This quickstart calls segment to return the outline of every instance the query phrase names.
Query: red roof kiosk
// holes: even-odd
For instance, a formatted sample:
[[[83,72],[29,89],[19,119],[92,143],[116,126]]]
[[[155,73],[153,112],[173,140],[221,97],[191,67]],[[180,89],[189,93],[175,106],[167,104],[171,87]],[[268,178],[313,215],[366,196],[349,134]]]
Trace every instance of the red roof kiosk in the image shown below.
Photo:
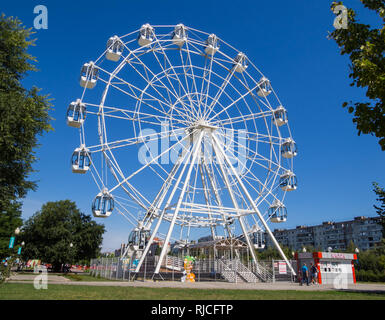
[[[336,285],[336,283],[354,284],[356,283],[354,263],[354,260],[357,260],[357,255],[349,253],[325,252],[299,252],[295,253],[295,258],[297,261],[297,271],[300,278],[301,274],[301,268],[305,262],[310,271],[310,264],[316,265],[318,272],[318,284],[331,284]]]

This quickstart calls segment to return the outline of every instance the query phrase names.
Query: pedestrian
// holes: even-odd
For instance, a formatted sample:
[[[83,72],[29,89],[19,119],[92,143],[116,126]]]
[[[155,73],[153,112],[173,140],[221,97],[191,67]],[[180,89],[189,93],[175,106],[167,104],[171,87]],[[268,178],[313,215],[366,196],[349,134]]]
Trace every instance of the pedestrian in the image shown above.
[[[301,269],[302,272],[301,287],[306,280],[307,286],[309,286],[309,271],[305,263],[304,263]]]
[[[314,284],[318,284],[318,270],[316,266],[312,264],[311,265],[310,269],[311,273],[311,283]]]

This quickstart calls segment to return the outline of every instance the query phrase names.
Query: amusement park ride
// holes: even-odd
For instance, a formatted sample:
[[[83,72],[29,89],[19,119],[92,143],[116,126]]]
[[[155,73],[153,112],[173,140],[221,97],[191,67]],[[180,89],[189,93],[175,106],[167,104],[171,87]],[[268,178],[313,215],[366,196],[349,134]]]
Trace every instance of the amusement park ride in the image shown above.
[[[205,228],[214,239],[243,237],[254,263],[258,264],[254,248],[263,246],[263,241],[253,242],[251,236],[268,234],[284,260],[295,273],[267,224],[285,222],[288,216],[284,201],[286,192],[297,189],[297,180],[293,170],[293,159],[297,154],[296,144],[291,136],[286,110],[282,105],[269,81],[246,56],[216,36],[179,24],[175,26],[152,26],[146,23],[140,29],[119,37],[115,35],[109,39],[105,51],[95,60],[84,64],[81,69],[80,84],[84,89],[80,97],[69,105],[67,113],[67,125],[79,129],[80,141],[72,155],[72,172],[82,174],[90,172],[99,190],[92,204],[93,216],[107,218],[114,210],[125,217],[133,226],[126,255],[134,254],[140,260],[135,268],[138,272],[155,238],[162,238],[164,242],[154,274],[158,274],[169,243],[173,240],[187,247],[191,239],[191,232],[197,228]]]

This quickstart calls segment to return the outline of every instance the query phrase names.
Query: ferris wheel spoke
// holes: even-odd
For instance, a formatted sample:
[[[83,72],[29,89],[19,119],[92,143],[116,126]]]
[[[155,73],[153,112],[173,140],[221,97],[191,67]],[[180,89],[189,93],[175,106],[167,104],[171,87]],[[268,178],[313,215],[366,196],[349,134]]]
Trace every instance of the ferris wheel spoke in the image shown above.
[[[173,145],[155,157],[150,161],[137,170],[129,176],[123,180],[117,185],[111,189],[111,192],[121,185],[122,184],[136,176],[139,173],[149,166],[154,163],[165,154],[167,153],[178,145],[189,139],[189,136],[186,136],[185,138]]]
[[[194,68],[192,62],[191,55],[192,51],[190,49],[189,45],[189,41],[186,41],[186,49],[184,49],[180,50],[182,56],[182,52],[187,52],[187,55],[191,72],[191,76],[193,81],[193,85],[195,88],[195,92],[198,93],[198,89],[196,81],[196,78],[194,72]],[[201,110],[198,106],[198,115],[199,117],[201,116],[200,112]],[[191,90],[190,93],[192,93]]]
[[[117,197],[114,197],[115,202],[119,205],[118,206],[122,208],[132,219],[132,220],[128,217],[122,211],[118,209],[118,212],[123,216],[135,227],[136,225],[135,221],[137,220],[137,216],[136,218],[127,208],[127,204],[122,204],[119,200],[118,202]]]
[[[94,153],[99,152],[105,149],[110,149],[110,150],[124,147],[133,145],[144,144],[153,141],[157,141],[161,139],[161,135],[176,136],[179,132],[184,134],[184,127],[179,129],[171,130],[165,130],[160,133],[156,132],[143,135],[142,134],[134,138],[130,138],[118,140],[110,141],[105,141],[101,144],[89,146],[87,147]],[[181,142],[177,140],[178,142],[171,147],[172,148]]]
[[[146,90],[142,90],[131,83],[122,79],[115,74],[104,70],[104,69],[99,68],[111,76],[109,81],[101,79],[101,81],[114,88],[122,92],[140,102],[163,114],[168,115],[166,114],[170,113],[165,111],[164,107],[168,109],[171,103],[165,99],[161,94],[161,97],[166,101],[163,101],[150,94]],[[159,104],[162,109],[162,111],[147,102],[145,100],[155,101]],[[132,94],[128,93],[127,91],[123,89],[118,86],[119,84],[123,84],[128,86],[132,93]],[[174,108],[178,113],[181,117],[186,117],[186,114],[182,112],[182,113],[176,108]],[[120,82],[111,82],[111,78],[116,78]],[[144,95],[149,97],[149,99],[144,99]],[[152,88],[156,87],[150,83],[149,83]],[[155,89],[158,94],[159,94],[159,91]],[[164,88],[168,88],[167,87],[163,85]]]
[[[190,101],[191,106],[191,108],[193,104],[191,100],[190,95],[189,93],[183,85],[182,81],[181,81],[179,76],[175,70],[175,69],[164,49],[161,45],[159,47],[165,61],[171,69],[175,77],[176,82],[177,81],[184,93],[184,95],[186,95]],[[158,57],[156,57],[157,61],[159,62],[159,64],[163,70],[164,73],[165,69],[158,59]],[[196,111],[194,107],[192,114],[194,119],[196,115]],[[155,35],[155,41],[159,46],[159,41]],[[156,56],[155,51],[153,51],[154,55]]]
[[[203,89],[204,81],[202,81],[202,96],[201,103],[203,103],[203,99],[205,99],[204,107],[203,110],[203,114],[206,114],[208,102],[208,98],[209,94],[211,80],[213,63],[214,60],[212,56],[210,59],[210,65],[208,73],[208,77],[207,84],[204,97],[203,96]]]
[[[136,95],[134,91],[132,92],[134,93],[130,93],[116,85],[112,83],[108,83],[107,81],[102,80],[100,81],[104,82],[111,87],[112,87],[139,102],[142,100],[139,96]],[[161,110],[152,105],[148,103],[145,104],[150,107],[154,110],[163,115],[167,116],[167,112],[162,108],[164,110]],[[151,99],[153,99],[158,102],[162,107],[164,103],[165,107],[166,106],[168,105],[150,95],[149,93],[145,92],[144,94],[148,95]],[[135,88],[136,89],[133,85],[127,82],[128,83],[124,83],[131,89]],[[143,94],[143,92],[139,90],[138,93]]]
[[[250,89],[228,105],[223,109],[217,113],[216,112],[215,117],[218,117],[219,115],[227,110],[239,101],[243,99],[247,96],[251,94],[257,87],[256,85],[255,87],[254,87]],[[207,116],[208,118],[210,115],[212,110],[210,110]],[[210,122],[214,117],[210,118],[209,119]]]
[[[210,114],[212,110],[215,106],[216,105],[227,86],[233,76],[235,72],[235,69],[233,68],[229,70],[230,72],[226,77],[224,81],[221,85],[218,91],[214,97],[211,103],[207,108],[207,110],[204,115],[204,118],[208,119],[207,118]]]
[[[245,115],[238,116],[231,119],[227,119],[226,121],[220,120],[215,120],[211,123],[214,125],[218,125],[220,124],[223,126],[240,123],[248,121],[257,120],[271,115],[273,113],[270,111],[264,111],[262,112],[256,113],[252,113]]]
[[[174,87],[172,86],[174,92],[167,87],[159,78],[158,75],[154,74],[151,70],[143,61],[138,58],[137,58],[144,69],[152,75],[152,79],[149,79],[148,75],[147,77],[143,76],[140,71],[136,68],[132,66],[132,64],[129,59],[127,61],[134,69],[147,83],[150,86],[166,101],[169,105],[173,105],[172,101],[171,100],[169,96],[167,100],[156,88],[158,86],[153,83],[155,82],[153,81],[157,81],[162,84],[158,87],[161,88],[166,89],[168,95],[170,94],[176,99],[178,99],[178,96],[176,92]],[[186,111],[188,109],[184,108],[185,112]]]
[[[265,183],[264,183],[259,179],[258,179],[253,172],[249,171],[249,177],[244,179],[256,192],[259,196],[264,192],[270,192],[267,186],[268,184],[266,179]],[[270,163],[272,163],[269,159],[269,165],[268,167],[254,160],[251,161],[269,172],[271,171],[271,167]],[[249,183],[248,179],[249,179],[256,182],[260,185],[260,190],[256,190],[253,183]],[[231,153],[230,157],[233,156],[236,160],[236,158],[234,154],[231,150],[227,149],[228,150],[226,151]],[[278,167],[276,171],[275,176],[277,176],[277,172],[278,172],[280,168],[278,164]]]
[[[227,144],[229,145],[234,144],[236,145],[238,149],[242,149],[246,152],[244,152],[250,161],[255,162],[256,162],[256,158],[257,159],[267,162],[270,166],[265,166],[260,163],[256,163],[261,166],[265,169],[267,170],[271,170],[271,166],[275,165],[279,169],[283,168],[279,165],[278,161],[276,162],[272,161],[272,160],[265,157],[264,156],[240,143],[234,139],[232,141]],[[225,149],[232,153],[230,154],[236,159],[235,153],[235,149],[233,152],[230,148]],[[218,132],[218,134],[223,137],[221,138],[223,139],[225,138],[222,133]],[[259,141],[260,142],[264,142],[270,145],[271,145],[271,142]],[[252,154],[252,158],[247,156],[248,154]]]
[[[176,108],[177,102],[180,102],[181,106],[186,114],[186,116],[188,116],[190,120],[194,119],[194,113],[192,108],[188,108],[183,101],[183,99],[181,99],[182,95],[182,94],[179,89],[178,93],[174,86],[174,85],[171,80],[175,80],[178,84],[179,88],[182,88],[182,85],[178,76],[177,76],[175,71],[173,67],[171,66],[167,68],[166,66],[163,66],[155,52],[153,52],[154,55],[158,63],[162,70],[162,71],[169,83],[175,93],[176,99],[176,103],[172,104],[172,108]],[[172,70],[175,75],[175,79],[169,74],[169,70]]]

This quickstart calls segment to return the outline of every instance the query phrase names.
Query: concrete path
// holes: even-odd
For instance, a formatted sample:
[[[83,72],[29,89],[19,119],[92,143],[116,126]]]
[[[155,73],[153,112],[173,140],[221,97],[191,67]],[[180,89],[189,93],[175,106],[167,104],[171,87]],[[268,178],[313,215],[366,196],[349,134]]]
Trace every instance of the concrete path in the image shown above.
[[[14,282],[12,281],[21,282],[33,282],[33,281],[38,274],[21,274],[23,275],[18,274],[14,274],[6,281],[9,282]],[[48,282],[51,283],[56,283],[60,284],[68,282],[71,282],[71,280],[59,275],[52,275],[48,274]]]
[[[107,286],[136,287],[178,288],[211,289],[229,289],[252,290],[290,290],[313,291],[325,291],[339,289],[329,285],[319,285],[301,286],[296,283],[285,282],[267,283],[238,283],[216,282],[203,282],[187,283],[167,281],[160,281],[156,282],[152,281],[136,281],[132,282],[124,281],[96,281],[92,282],[88,281],[73,281],[58,275],[48,275],[48,284],[78,285],[91,286]],[[357,284],[353,285],[349,285],[348,288],[344,288],[344,290],[359,292],[373,292],[385,294],[385,285],[381,284]],[[34,278],[37,275],[30,274],[32,275],[13,275],[6,281],[10,283],[32,283]]]

